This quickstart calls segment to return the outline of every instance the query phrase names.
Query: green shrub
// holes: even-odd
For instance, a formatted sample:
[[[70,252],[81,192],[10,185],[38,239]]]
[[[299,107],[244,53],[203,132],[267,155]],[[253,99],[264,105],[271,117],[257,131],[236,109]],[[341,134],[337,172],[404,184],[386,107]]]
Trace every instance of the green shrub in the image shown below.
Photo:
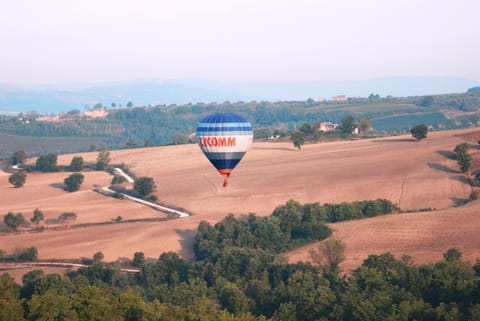
[[[80,187],[84,180],[84,176],[83,175],[79,173],[75,173],[64,179],[64,183],[66,186],[66,188],[65,189],[70,192],[78,191],[80,188]]]
[[[22,187],[25,184],[27,175],[23,172],[18,171],[18,172],[13,173],[9,178],[9,183],[13,185],[16,188]]]
[[[114,177],[112,179],[111,183],[112,185],[119,184],[123,183],[127,181],[125,177],[118,175],[114,175]]]
[[[37,260],[38,256],[38,251],[36,247],[32,246],[26,249],[18,255],[18,260],[21,261],[33,261]]]

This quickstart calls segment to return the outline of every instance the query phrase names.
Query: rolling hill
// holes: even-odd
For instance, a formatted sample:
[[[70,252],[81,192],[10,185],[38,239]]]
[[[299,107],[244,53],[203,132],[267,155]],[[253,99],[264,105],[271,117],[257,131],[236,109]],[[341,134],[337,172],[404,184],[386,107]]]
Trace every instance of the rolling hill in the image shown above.
[[[407,254],[419,263],[434,262],[450,247],[459,247],[467,260],[474,260],[478,255],[480,220],[475,218],[480,205],[477,201],[458,207],[470,197],[471,187],[466,181],[466,177],[457,170],[456,161],[449,158],[449,151],[465,140],[457,135],[466,131],[444,131],[429,134],[428,139],[417,142],[406,136],[390,137],[307,145],[299,151],[286,143],[255,143],[233,174],[228,188],[221,188],[222,180],[195,145],[170,146],[116,151],[112,152],[112,163],[127,163],[136,175],[154,177],[157,185],[156,194],[161,202],[181,207],[193,213],[189,218],[159,222],[146,222],[114,224],[46,231],[42,233],[23,233],[2,235],[1,248],[9,252],[32,245],[37,246],[41,259],[62,259],[88,257],[101,250],[109,261],[132,256],[135,251],[143,251],[147,257],[157,258],[164,251],[177,251],[187,258],[192,257],[192,241],[199,223],[204,220],[214,223],[220,221],[229,213],[239,216],[254,212],[262,216],[270,215],[275,207],[291,199],[303,202],[338,203],[346,201],[386,198],[398,204],[401,209],[412,213],[392,215],[364,220],[331,224],[335,237],[343,240],[347,248],[343,269],[350,270],[359,265],[368,254],[389,251],[399,256]],[[67,173],[43,174],[30,174],[23,189],[13,189],[7,184],[7,173],[0,173],[2,213],[20,211],[28,215],[36,208],[45,209],[47,219],[55,219],[62,211],[78,211],[78,222],[109,222],[118,215],[125,217],[146,218],[162,214],[126,201],[107,198],[91,191],[94,187],[108,184],[108,174],[90,172],[81,191],[70,194],[57,187]],[[291,260],[308,260],[308,247],[288,254]],[[68,164],[73,155],[59,156],[59,163]],[[95,161],[96,153],[82,154],[86,161]],[[436,208],[431,212],[414,212],[424,208]]]
[[[83,110],[85,106],[92,106],[99,103],[109,107],[112,103],[125,106],[130,100],[137,106],[172,104],[205,103],[231,101],[252,101],[305,100],[309,98],[328,98],[339,95],[346,95],[350,97],[366,97],[371,93],[377,93],[383,96],[413,96],[465,92],[468,88],[480,85],[479,81],[461,78],[445,77],[394,77],[388,78],[361,80],[294,82],[222,82],[203,79],[155,80],[121,81],[97,83],[73,84],[59,84],[47,86],[22,86],[6,85],[0,86],[0,113],[25,112],[35,110],[43,114],[65,112],[75,109]]]
[[[426,124],[432,130],[440,130],[473,127],[480,125],[480,92],[446,94],[430,96],[396,97],[381,97],[372,94],[370,98],[352,97],[344,97],[339,101],[310,99],[297,101],[278,101],[274,102],[262,101],[210,103],[206,104],[202,103],[179,105],[162,105],[131,108],[115,108],[101,109],[103,117],[91,118],[77,110],[54,117],[38,117],[38,113],[30,112],[16,117],[10,116],[0,117],[0,157],[4,157],[20,149],[33,156],[51,152],[59,154],[95,150],[105,146],[110,149],[116,149],[135,146],[155,146],[186,143],[192,141],[191,134],[195,132],[198,121],[207,115],[216,112],[233,112],[242,115],[253,124],[255,139],[265,139],[275,133],[286,136],[306,123],[315,128],[321,122],[332,122],[340,124],[346,116],[353,116],[357,121],[362,118],[370,118],[372,127],[371,133],[376,135],[408,133],[413,126],[422,123]]]

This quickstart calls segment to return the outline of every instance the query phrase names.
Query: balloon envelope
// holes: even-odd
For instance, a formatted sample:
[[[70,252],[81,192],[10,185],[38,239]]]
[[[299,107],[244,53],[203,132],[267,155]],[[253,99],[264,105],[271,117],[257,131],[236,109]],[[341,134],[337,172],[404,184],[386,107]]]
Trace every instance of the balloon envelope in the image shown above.
[[[252,125],[241,116],[229,113],[218,113],[207,116],[200,121],[197,127],[197,140],[201,149],[212,164],[220,173],[226,179],[224,184],[226,187],[226,182],[235,166],[239,163],[251,144],[253,137]]]

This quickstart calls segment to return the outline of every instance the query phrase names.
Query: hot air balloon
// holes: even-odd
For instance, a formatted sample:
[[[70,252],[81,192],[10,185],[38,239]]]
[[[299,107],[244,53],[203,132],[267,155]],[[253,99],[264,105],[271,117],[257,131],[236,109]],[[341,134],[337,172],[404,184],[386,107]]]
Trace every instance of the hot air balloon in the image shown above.
[[[253,137],[252,125],[241,116],[230,113],[217,113],[205,117],[199,123],[197,127],[197,140],[200,147],[203,152],[208,159],[224,178],[223,186],[226,187],[228,184],[228,179],[232,171],[242,158],[251,144]]]

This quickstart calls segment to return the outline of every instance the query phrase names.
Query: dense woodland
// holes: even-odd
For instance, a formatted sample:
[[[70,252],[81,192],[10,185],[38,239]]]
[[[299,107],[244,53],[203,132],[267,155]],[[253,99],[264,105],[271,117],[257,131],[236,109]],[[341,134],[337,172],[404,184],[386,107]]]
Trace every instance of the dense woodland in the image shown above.
[[[176,320],[280,320],[284,321],[307,320],[480,320],[480,260],[473,264],[462,261],[461,254],[456,248],[446,251],[443,259],[435,264],[418,266],[407,257],[395,258],[390,254],[372,255],[356,270],[349,274],[341,273],[338,266],[341,259],[341,247],[336,248],[336,260],[321,245],[316,255],[312,254],[315,264],[305,263],[287,264],[281,253],[309,242],[326,238],[332,232],[322,222],[389,214],[396,207],[385,199],[334,205],[306,204],[290,201],[276,209],[270,217],[261,218],[251,214],[242,218],[236,218],[231,215],[213,226],[206,222],[201,223],[194,244],[195,259],[188,261],[171,252],[162,254],[158,259],[145,259],[142,252],[135,253],[131,264],[141,269],[141,273],[127,274],[120,272],[119,265],[107,266],[101,262],[103,255],[96,253],[91,267],[68,272],[64,275],[45,275],[38,269],[23,276],[23,285],[18,287],[6,273],[0,277],[0,320]],[[341,212],[347,207],[358,213],[353,217],[342,217]]]
[[[165,105],[119,109],[111,108],[107,117],[103,119],[91,119],[77,113],[69,112],[64,120],[57,122],[36,122],[37,113],[31,112],[19,117],[0,116],[0,134],[53,138],[63,137],[80,138],[92,138],[93,146],[78,145],[78,152],[105,147],[112,149],[141,146],[176,144],[189,143],[189,134],[195,132],[198,121],[208,114],[216,112],[234,112],[245,116],[254,126],[258,133],[264,133],[256,138],[263,138],[265,133],[284,135],[305,123],[328,122],[340,123],[344,117],[351,115],[358,119],[366,117],[370,118],[374,133],[406,133],[414,124],[423,123],[436,129],[449,129],[476,126],[480,116],[476,112],[480,106],[480,92],[472,91],[464,94],[457,94],[402,98],[390,97],[381,97],[373,94],[368,98],[350,98],[345,101],[317,101],[310,99],[305,101],[247,102],[200,103],[183,105]],[[456,116],[445,116],[447,111]],[[25,150],[29,148],[16,147]]]

